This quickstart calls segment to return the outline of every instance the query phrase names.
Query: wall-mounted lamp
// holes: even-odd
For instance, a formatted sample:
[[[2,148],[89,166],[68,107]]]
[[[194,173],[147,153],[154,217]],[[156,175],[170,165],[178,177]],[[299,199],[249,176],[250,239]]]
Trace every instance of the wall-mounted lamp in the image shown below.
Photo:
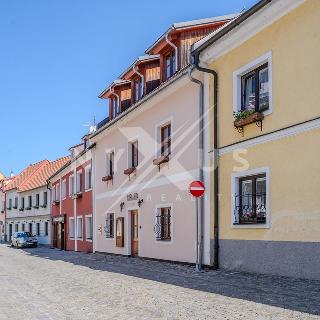
[[[120,209],[122,213],[123,208],[125,204],[126,203],[122,202],[120,204]]]
[[[143,204],[143,199],[139,199],[138,202],[138,206],[140,209],[142,202]]]

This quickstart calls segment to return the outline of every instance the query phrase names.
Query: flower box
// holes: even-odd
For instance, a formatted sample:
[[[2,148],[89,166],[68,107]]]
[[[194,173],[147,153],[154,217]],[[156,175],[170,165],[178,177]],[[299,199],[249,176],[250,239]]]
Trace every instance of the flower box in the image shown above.
[[[160,165],[164,163],[169,162],[169,156],[161,156],[158,158],[153,160],[153,164],[156,165],[160,166]]]
[[[53,205],[59,205],[60,203],[60,201],[58,200],[54,200],[53,203]]]
[[[17,206],[13,206],[13,209],[18,209],[18,207]]]
[[[237,128],[241,128],[252,123],[255,123],[260,122],[263,120],[264,116],[262,113],[258,112],[255,112],[242,119],[236,119],[234,122],[234,127]]]
[[[26,207],[25,210],[31,210],[31,207]]]
[[[33,206],[34,209],[39,209],[39,206],[35,205],[37,206]]]
[[[126,169],[124,171],[125,176],[126,175],[130,175],[136,171],[136,168],[134,167]]]
[[[39,207],[43,208],[46,208],[47,206],[47,204],[44,204]]]
[[[24,208],[19,208],[19,211],[24,211]]]
[[[109,181],[113,180],[113,176],[111,175],[106,176],[102,177],[102,181],[106,182]]]
[[[77,192],[77,193],[72,195],[72,199],[75,199],[82,198],[82,192]]]

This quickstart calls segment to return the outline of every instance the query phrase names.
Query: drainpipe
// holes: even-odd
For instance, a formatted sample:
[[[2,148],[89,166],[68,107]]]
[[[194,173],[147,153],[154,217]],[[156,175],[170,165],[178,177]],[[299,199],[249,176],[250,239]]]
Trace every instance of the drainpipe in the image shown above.
[[[140,96],[139,98],[143,97],[144,93],[144,78],[143,74],[140,73],[136,68],[136,63],[137,63],[136,61],[133,67],[133,71],[139,75],[141,79],[141,83],[140,86],[142,90],[141,91]]]
[[[203,101],[204,93],[204,87],[203,83],[199,80],[192,77],[192,69],[189,69],[188,75],[191,81],[199,85],[200,89],[199,100],[199,143],[198,147],[199,167],[199,179],[202,183],[204,180],[204,175],[203,171],[204,163],[204,121],[203,117],[204,113],[204,105]],[[201,198],[196,198],[196,204],[197,212],[196,223],[197,227],[196,236],[197,240],[196,253],[196,271],[200,271],[202,266],[203,242],[203,236],[202,232],[203,228],[204,204],[203,197],[199,197]]]
[[[54,248],[53,243],[53,222],[52,211],[52,207],[51,194],[52,190],[51,186],[50,181],[47,181],[46,189],[47,188],[49,190],[47,198],[47,205],[50,205],[50,209],[51,225],[50,227],[51,235],[50,248],[52,249]]]
[[[214,157],[214,254],[213,269],[219,269],[219,184],[219,180],[218,146],[218,123],[217,119],[218,115],[218,105],[217,101],[218,95],[218,75],[216,71],[199,66],[200,61],[199,56],[199,52],[197,52],[191,55],[191,62],[197,70],[207,73],[212,74],[214,79],[214,104],[213,108],[214,114],[213,113],[214,120],[213,118],[214,132],[214,153],[213,151]]]
[[[117,109],[116,111],[118,114],[118,110],[120,110],[120,96],[114,92],[113,87],[111,87],[110,90],[111,93],[117,97]]]
[[[169,32],[167,32],[165,36],[165,39],[168,44],[174,48],[175,52],[175,61],[176,59],[175,68],[175,72],[179,71],[178,70],[178,60],[179,62],[178,55],[178,50],[177,46],[168,39]]]

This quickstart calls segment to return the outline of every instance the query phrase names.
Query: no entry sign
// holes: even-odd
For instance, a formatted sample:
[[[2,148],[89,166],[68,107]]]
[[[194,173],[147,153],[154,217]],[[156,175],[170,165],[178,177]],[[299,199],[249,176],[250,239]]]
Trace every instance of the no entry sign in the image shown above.
[[[205,188],[204,184],[200,181],[194,181],[190,184],[189,189],[190,193],[195,197],[200,197],[204,194],[205,190]]]

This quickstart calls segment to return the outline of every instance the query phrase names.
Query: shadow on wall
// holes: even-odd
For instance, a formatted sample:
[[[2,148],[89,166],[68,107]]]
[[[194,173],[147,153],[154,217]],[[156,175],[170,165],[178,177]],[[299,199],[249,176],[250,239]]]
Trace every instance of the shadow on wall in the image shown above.
[[[207,269],[200,273],[194,272],[194,266],[155,261],[138,258],[134,258],[102,254],[97,253],[95,254],[66,251],[61,251],[57,249],[49,249],[45,247],[22,249],[30,255],[51,260],[58,260],[90,268],[96,270],[117,273],[140,278],[178,286],[182,287],[250,301],[263,304],[316,315],[320,315],[320,281],[312,280],[307,280],[243,273],[239,272],[215,271]]]

